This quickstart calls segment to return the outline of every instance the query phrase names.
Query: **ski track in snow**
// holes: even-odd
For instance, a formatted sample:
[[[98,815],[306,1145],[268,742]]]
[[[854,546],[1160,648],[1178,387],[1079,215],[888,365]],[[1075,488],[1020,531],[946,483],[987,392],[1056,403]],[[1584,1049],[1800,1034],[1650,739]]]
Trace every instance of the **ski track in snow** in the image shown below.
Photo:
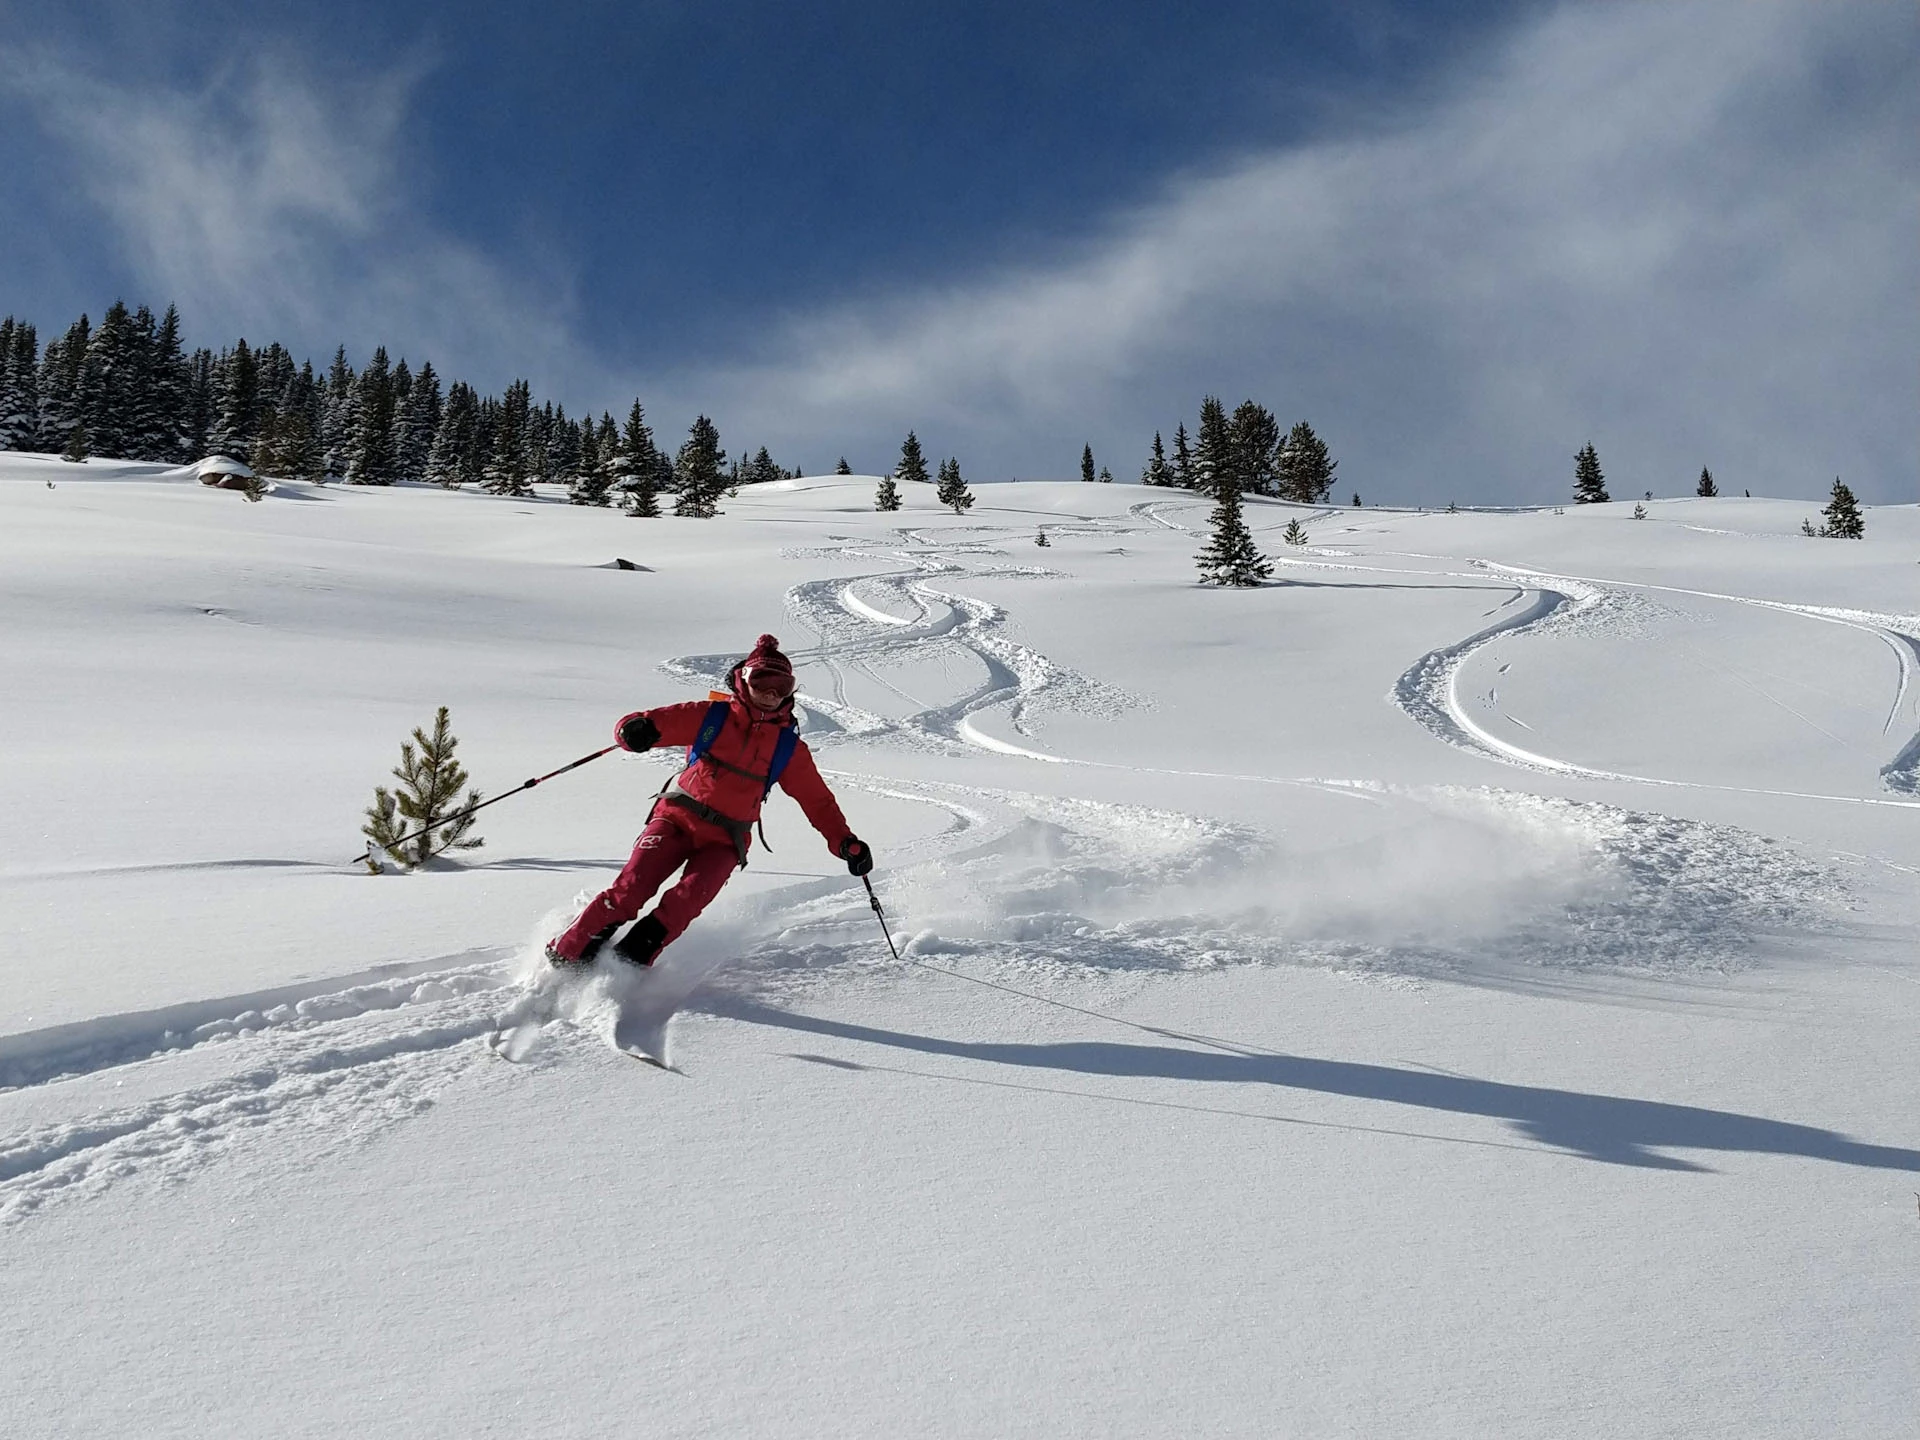
[[[263,992],[69,1024],[0,1038],[0,1096],[83,1081],[110,1071],[172,1065],[186,1052],[203,1057],[228,1073],[128,1105],[94,1110],[79,1119],[39,1124],[0,1137],[0,1223],[17,1221],[59,1198],[92,1196],[133,1175],[177,1181],[254,1138],[296,1131],[307,1148],[326,1154],[428,1108],[438,1090],[485,1054],[470,1042],[494,1030],[504,951],[480,950]]]
[[[1491,732],[1474,717],[1458,686],[1461,672],[1470,657],[1497,639],[1524,633],[1563,632],[1583,623],[1618,628],[1635,592],[1659,592],[1745,605],[1839,625],[1873,635],[1892,650],[1899,664],[1898,683],[1882,732],[1889,734],[1911,690],[1915,661],[1920,658],[1920,618],[1808,605],[1635,582],[1620,582],[1564,575],[1474,560],[1480,572],[1525,582],[1533,603],[1458,642],[1423,654],[1397,681],[1391,697],[1410,717],[1446,743],[1520,768],[1578,777],[1666,787],[1703,789],[1845,803],[1920,808],[1920,801],[1860,796],[1825,795],[1629,774],[1580,765],[1524,748]],[[1899,794],[1920,795],[1920,732],[1878,773],[1883,787]]]
[[[1498,896],[1501,922],[1461,927],[1390,916],[1327,905],[1302,865],[1257,831],[1201,816],[1141,806],[829,770],[838,784],[946,811],[948,826],[905,847],[880,887],[905,952],[1026,984],[1263,963],[1323,965],[1366,974],[1469,979],[1530,970],[1628,969],[1676,974],[1739,967],[1770,936],[1820,927],[1839,888],[1835,874],[1748,832],[1605,805],[1492,789],[1395,790],[1365,779],[1229,775],[1077,760],[993,736],[976,723],[998,709],[1023,740],[1048,706],[1112,710],[1144,701],[1065,667],[1010,636],[1006,609],[964,592],[970,580],[1053,579],[1057,571],[1012,563],[992,532],[899,530],[897,544],[840,543],[804,554],[877,568],[793,586],[786,605],[817,639],[788,653],[829,676],[828,694],[802,693],[801,727],[812,741],[879,743],[944,754],[979,748],[1056,764],[1308,787],[1449,822],[1546,865],[1515,880],[1529,903]],[[230,1063],[227,1072],[133,1104],[0,1135],[0,1223],[19,1221],[59,1198],[91,1196],[135,1175],[177,1181],[256,1138],[297,1131],[307,1149],[330,1153],[430,1107],[437,1092],[495,1055],[523,1062],[552,1046],[560,1019],[586,1031],[608,1030],[619,1009],[618,980],[563,983],[502,949],[470,951],[238,996],[0,1037],[0,1093],[47,1093],[128,1066],[150,1077],[185,1053]],[[1688,784],[1595,771],[1517,747],[1479,725],[1458,692],[1459,670],[1472,654],[1502,635],[1631,621],[1631,586],[1470,561],[1470,571],[1416,572],[1335,561],[1322,550],[1275,559],[1290,567],[1463,577],[1511,591],[1475,634],[1419,658],[1389,697],[1440,740],[1527,770],[1660,785]],[[775,992],[891,962],[861,891],[827,877],[784,886],[739,902],[748,935],[716,992]],[[1906,697],[1920,645],[1913,619],[1711,595],[1871,631],[1896,649],[1902,677],[1887,728]],[[653,974],[654,1026],[664,1044],[666,1021],[707,976]],[[735,657],[680,655],[663,667],[678,678],[717,687]],[[899,676],[911,668],[967,677],[943,704],[916,698]],[[1920,793],[1920,734],[1881,773],[1890,790]],[[861,707],[849,697],[854,676],[910,706],[902,719]],[[1188,533],[1164,511],[1198,503],[1171,496],[1130,506],[1133,520]],[[1059,534],[1128,535],[1133,527],[1071,517],[1042,524]]]

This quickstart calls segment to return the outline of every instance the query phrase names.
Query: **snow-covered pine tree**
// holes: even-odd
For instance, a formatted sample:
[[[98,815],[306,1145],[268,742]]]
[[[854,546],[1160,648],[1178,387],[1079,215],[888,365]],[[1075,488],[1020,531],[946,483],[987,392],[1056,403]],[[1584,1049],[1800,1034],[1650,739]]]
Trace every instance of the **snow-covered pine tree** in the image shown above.
[[[1309,543],[1308,535],[1298,518],[1294,517],[1290,519],[1287,526],[1282,535],[1283,541],[1290,546],[1303,547]]]
[[[1044,548],[1050,548],[1050,543],[1044,528],[1036,533],[1035,543],[1037,547]]]
[[[1279,492],[1278,465],[1282,439],[1276,419],[1266,408],[1249,399],[1240,404],[1230,418],[1230,454],[1235,475],[1243,493],[1274,495]]]
[[[91,453],[87,428],[84,421],[74,423],[68,433],[66,445],[60,457],[65,461],[79,463],[87,461]]]
[[[659,514],[659,454],[651,429],[645,422],[643,407],[636,397],[631,407],[620,441],[617,462],[617,487],[622,493],[622,507],[629,516],[636,518],[657,518]]]
[[[517,378],[507,388],[493,414],[494,422],[490,448],[483,475],[482,488],[494,494],[515,498],[529,498],[533,493],[530,482],[527,449],[531,403],[529,382]]]
[[[475,818],[465,813],[481,803],[482,793],[470,788],[462,799],[460,792],[469,777],[455,757],[458,742],[450,728],[448,707],[437,709],[432,736],[416,726],[410,742],[402,742],[401,763],[392,773],[398,783],[393,792],[378,786],[362,830],[376,851],[367,864],[377,874],[381,852],[410,870],[448,849],[474,849],[485,843],[479,837],[467,838]],[[422,832],[413,839],[402,843],[412,831]]]
[[[1826,522],[1820,533],[1830,538],[1864,539],[1864,518],[1856,499],[1850,489],[1836,476],[1828,504],[1823,513]]]
[[[930,478],[922,448],[915,432],[911,430],[902,445],[901,456],[894,472],[895,477],[902,482],[926,484]]]
[[[1142,473],[1141,480],[1142,485],[1165,487],[1173,484],[1173,473],[1167,462],[1160,432],[1156,431],[1154,437],[1149,460]]]
[[[1177,425],[1172,466],[1173,484],[1180,488],[1194,489],[1198,488],[1195,476],[1189,438],[1182,421]]]
[[[842,456],[838,460],[835,471],[835,475],[850,475],[853,473],[846,457]]]
[[[711,518],[719,513],[717,504],[726,487],[726,453],[721,447],[718,431],[709,417],[700,414],[690,428],[688,439],[681,446],[675,460],[675,475],[679,490],[675,506],[675,515],[692,518]]]
[[[1232,464],[1232,438],[1230,426],[1222,403],[1216,396],[1204,396],[1201,406],[1198,435],[1191,465],[1195,488],[1203,493],[1216,496],[1230,490],[1236,497],[1241,493]],[[1235,515],[1240,514],[1236,504]]]
[[[360,373],[355,382],[355,430],[350,450],[346,479],[351,483],[362,485],[391,485],[395,478],[393,439],[395,404],[392,373],[384,346],[377,346],[368,364]]]
[[[1718,488],[1710,469],[1703,467],[1696,489],[1696,496],[1703,498],[1713,498],[1719,496]]]
[[[141,418],[142,438],[152,460],[178,464],[198,457],[190,454],[191,374],[180,336],[181,323],[176,307],[170,304],[158,323],[148,352],[146,399]]]
[[[116,299],[105,311],[100,325],[92,331],[80,364],[76,403],[87,428],[91,453],[114,458],[128,458],[133,450],[126,427],[132,417],[138,386],[137,361],[131,316],[123,302]]]
[[[326,474],[344,477],[351,461],[357,428],[355,412],[355,373],[347,361],[344,346],[338,346],[326,379],[322,419],[321,440]]]
[[[257,424],[258,376],[254,354],[243,337],[237,340],[233,350],[225,355],[220,370],[219,401],[214,427],[208,442],[212,452],[246,463],[251,459]]]
[[[1095,483],[1096,474],[1090,443],[1083,446],[1083,454],[1081,458],[1081,482],[1086,483]]]
[[[550,401],[538,406],[529,406],[523,449],[530,483],[551,482],[554,477],[550,458],[550,440],[553,424],[553,407]]]
[[[208,442],[217,413],[218,381],[215,358],[209,348],[198,347],[188,361],[188,407],[182,447],[187,461],[196,461],[209,455]]]
[[[940,467],[938,483],[937,498],[941,504],[952,509],[956,515],[963,515],[974,502],[974,496],[964,481],[956,458],[949,457]]]
[[[413,375],[405,399],[395,412],[393,454],[396,477],[410,482],[426,478],[434,441],[443,415],[444,404],[439,377],[430,362],[423,362],[417,374]]]
[[[1279,453],[1277,467],[1277,487],[1281,496],[1299,503],[1321,505],[1327,503],[1339,462],[1330,458],[1328,448],[1306,420],[1301,420],[1292,427]]]
[[[1574,491],[1576,504],[1608,503],[1610,498],[1605,488],[1604,477],[1594,446],[1590,442],[1577,453]]]
[[[458,488],[473,477],[468,470],[468,458],[474,448],[477,423],[477,398],[471,387],[461,381],[455,381],[448,392],[429,452],[425,472],[426,480],[449,489]]]
[[[84,422],[79,393],[79,371],[91,333],[89,317],[83,314],[62,336],[45,347],[39,368],[38,387],[41,402],[38,445],[44,450],[66,445],[75,426]]]
[[[1196,558],[1203,584],[1236,587],[1254,587],[1271,576],[1272,565],[1256,548],[1244,522],[1241,497],[1237,487],[1230,483],[1222,483],[1216,488],[1211,540]],[[1205,423],[1203,410],[1203,437]]]
[[[37,334],[34,326],[8,317],[0,330],[5,339],[0,342],[0,449],[19,451],[36,450],[39,427],[38,356]]]
[[[898,485],[893,476],[889,475],[881,478],[875,494],[875,510],[881,512],[895,512],[901,509],[902,499]]]

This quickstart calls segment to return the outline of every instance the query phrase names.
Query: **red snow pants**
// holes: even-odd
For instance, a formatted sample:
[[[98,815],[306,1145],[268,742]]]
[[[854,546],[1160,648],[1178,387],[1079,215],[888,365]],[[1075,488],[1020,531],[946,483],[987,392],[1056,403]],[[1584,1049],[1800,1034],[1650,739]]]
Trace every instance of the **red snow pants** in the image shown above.
[[[684,873],[658,904],[655,912],[666,930],[666,944],[676,940],[715,897],[738,866],[738,857],[730,837],[671,804],[662,802],[639,837],[628,861],[615,881],[588,904],[572,926],[553,942],[554,950],[568,960],[577,959],[594,934],[634,919],[670,875],[684,864]]]

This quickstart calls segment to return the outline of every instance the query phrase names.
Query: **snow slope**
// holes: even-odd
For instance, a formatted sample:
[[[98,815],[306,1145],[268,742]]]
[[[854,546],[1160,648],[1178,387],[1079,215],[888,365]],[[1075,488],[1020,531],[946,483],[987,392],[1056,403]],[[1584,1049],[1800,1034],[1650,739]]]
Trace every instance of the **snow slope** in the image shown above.
[[[716,521],[637,521],[541,499],[281,484],[258,505],[151,466],[0,456],[0,1254],[0,1412],[19,1435],[1318,1435],[1891,1436],[1911,1429],[1920,1377],[1920,1093],[1910,1065],[1920,1005],[1920,509],[1873,509],[1864,543],[1806,540],[1798,503],[1736,499],[1456,515],[1248,504],[1277,583],[1220,593],[1193,584],[1205,503],[1132,486],[996,485],[962,519],[915,487],[897,516],[871,510],[872,478],[809,479],[742,492]],[[357,871],[360,813],[408,730],[447,703],[475,784],[491,795],[602,746],[624,710],[699,694],[765,629],[796,659],[808,738],[863,837],[904,958],[894,963],[860,891],[783,796],[768,807],[771,843],[654,974],[553,981],[534,947],[622,861],[669,759],[613,755],[484,813],[485,849],[411,877]],[[606,1043],[618,1007],[651,1023],[679,1073],[634,1064]]]

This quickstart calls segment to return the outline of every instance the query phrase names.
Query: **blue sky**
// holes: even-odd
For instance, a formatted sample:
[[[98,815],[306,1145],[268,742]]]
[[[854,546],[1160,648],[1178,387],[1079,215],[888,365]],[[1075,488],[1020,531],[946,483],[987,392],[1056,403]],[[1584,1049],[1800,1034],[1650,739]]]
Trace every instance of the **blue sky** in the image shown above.
[[[1312,419],[1369,498],[1462,502],[1554,499],[1590,438],[1622,494],[1688,489],[1701,464],[1760,493],[1816,494],[1840,471],[1873,499],[1911,499],[1920,453],[1912,397],[1920,361],[1914,226],[1920,106],[1911,83],[1920,27],[1909,6],[1693,0],[1654,4],[855,4],[313,5],[0,2],[0,307],[54,326],[113,297],[182,304],[194,341],[278,338],[318,358],[342,340],[357,357],[378,341],[494,388],[520,373],[571,407],[620,408],[637,392],[669,435],[707,409],[732,448],[767,443],[788,463],[883,468],[908,425],[979,479],[1072,474],[1084,441],[1122,477],[1210,391]]]

